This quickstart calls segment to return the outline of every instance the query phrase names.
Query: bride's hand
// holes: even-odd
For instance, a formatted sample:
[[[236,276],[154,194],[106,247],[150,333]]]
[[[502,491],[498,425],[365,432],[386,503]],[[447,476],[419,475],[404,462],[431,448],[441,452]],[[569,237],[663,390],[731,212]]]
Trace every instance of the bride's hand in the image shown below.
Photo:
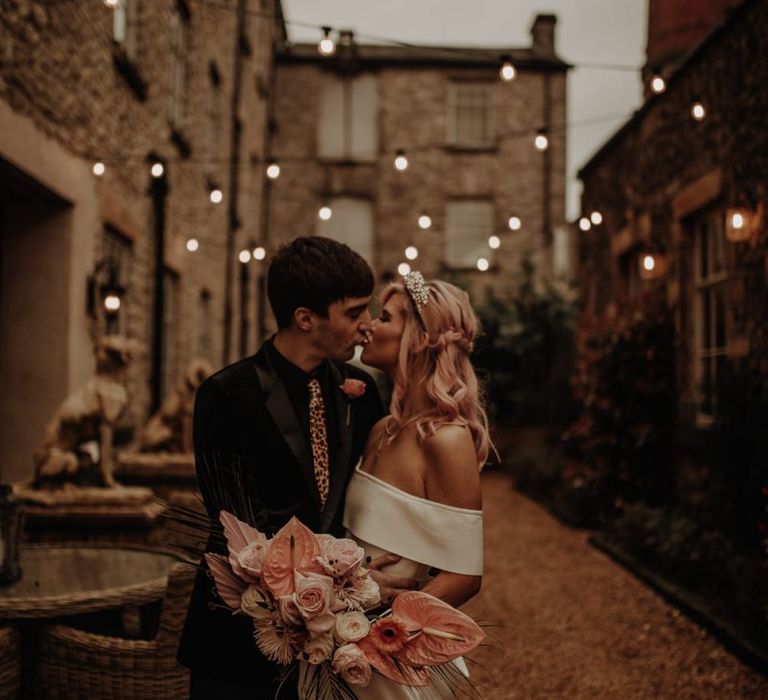
[[[399,562],[401,558],[396,555],[388,554],[379,557],[372,561],[366,562],[366,566],[370,571],[371,576],[379,586],[382,603],[388,605],[393,601],[395,597],[401,593],[411,590],[418,590],[420,586],[418,581],[414,579],[406,577],[398,576],[386,573],[381,570],[385,567]]]

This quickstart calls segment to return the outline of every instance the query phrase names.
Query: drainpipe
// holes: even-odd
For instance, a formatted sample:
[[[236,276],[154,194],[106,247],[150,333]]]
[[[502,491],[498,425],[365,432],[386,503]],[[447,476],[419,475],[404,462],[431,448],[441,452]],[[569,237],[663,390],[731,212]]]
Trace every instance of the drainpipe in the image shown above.
[[[224,324],[223,357],[224,364],[231,363],[233,321],[232,299],[235,257],[236,232],[240,225],[238,210],[240,150],[242,126],[239,115],[239,108],[241,99],[243,62],[241,38],[245,30],[245,22],[246,0],[238,0],[237,7],[234,49],[233,84],[231,106],[231,134],[229,192],[226,246],[224,300]]]

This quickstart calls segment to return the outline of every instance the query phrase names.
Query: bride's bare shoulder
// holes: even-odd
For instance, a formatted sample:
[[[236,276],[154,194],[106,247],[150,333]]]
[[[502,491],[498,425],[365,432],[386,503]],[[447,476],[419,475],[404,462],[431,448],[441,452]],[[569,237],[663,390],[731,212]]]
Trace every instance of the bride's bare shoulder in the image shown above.
[[[426,464],[425,481],[428,497],[433,500],[456,506],[468,508],[479,508],[481,504],[479,469],[477,454],[470,431],[466,426],[455,424],[446,424],[437,429],[435,433],[424,440],[423,449]]]

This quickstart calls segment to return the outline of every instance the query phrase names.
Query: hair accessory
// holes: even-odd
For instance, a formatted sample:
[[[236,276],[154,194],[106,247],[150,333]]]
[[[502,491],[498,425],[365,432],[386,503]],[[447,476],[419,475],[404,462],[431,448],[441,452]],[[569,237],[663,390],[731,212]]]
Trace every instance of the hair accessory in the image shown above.
[[[412,300],[418,314],[421,316],[422,309],[427,305],[429,298],[429,293],[427,284],[421,272],[417,271],[413,271],[404,276],[404,284],[407,291]]]

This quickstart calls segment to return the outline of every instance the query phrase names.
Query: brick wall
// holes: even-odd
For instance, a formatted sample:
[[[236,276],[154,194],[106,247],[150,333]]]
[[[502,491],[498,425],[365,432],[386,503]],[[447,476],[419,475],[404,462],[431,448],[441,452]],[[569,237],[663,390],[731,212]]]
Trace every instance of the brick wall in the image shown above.
[[[680,377],[684,413],[689,414],[694,400],[692,309],[694,290],[693,243],[687,221],[691,215],[712,206],[725,210],[739,206],[752,213],[768,205],[768,133],[764,127],[768,98],[764,85],[768,76],[768,1],[749,0],[735,13],[730,23],[670,78],[667,92],[648,101],[640,113],[611,139],[580,173],[584,184],[582,211],[602,211],[605,223],[579,236],[580,280],[586,307],[597,312],[621,301],[628,291],[619,259],[628,252],[650,251],[666,258],[665,271],[654,283],[664,286],[677,318]],[[747,243],[727,242],[729,356],[737,357],[757,347],[766,348],[766,233],[764,217]],[[689,108],[695,96],[702,100],[709,114],[700,123],[690,119]]]
[[[565,71],[562,67],[548,70],[522,67],[515,81],[507,84],[498,79],[498,65],[462,65],[460,61],[445,65],[383,59],[360,67],[376,76],[379,111],[377,116],[378,152],[372,163],[323,162],[318,156],[319,101],[323,75],[334,63],[309,58],[299,61],[283,55],[276,67],[275,134],[271,148],[282,164],[282,176],[271,185],[270,234],[272,247],[297,235],[312,233],[317,229],[317,212],[326,196],[354,195],[371,201],[374,213],[374,254],[372,263],[378,278],[395,272],[407,245],[416,245],[420,257],[410,264],[429,276],[445,276],[443,253],[446,203],[452,198],[489,197],[495,205],[494,229],[488,232],[500,234],[503,246],[493,254],[493,266],[487,274],[469,270],[459,276],[460,283],[478,290],[491,286],[503,291],[511,282],[525,250],[531,250],[543,275],[550,269],[549,244],[543,230],[543,155],[533,147],[533,134],[543,123],[544,90],[547,83],[551,102],[551,214],[551,226],[565,222],[565,133],[561,126],[566,122]],[[446,111],[448,83],[453,79],[486,79],[493,83],[497,146],[489,150],[459,151],[446,146]],[[410,165],[404,173],[393,169],[393,159],[397,149],[405,149]],[[524,221],[521,231],[509,231],[506,220],[514,213]],[[423,211],[432,216],[432,228],[420,230],[416,220]]]
[[[234,249],[258,237],[261,212],[262,161],[265,150],[267,112],[276,26],[273,3],[248,4],[252,11],[246,14],[242,42],[237,42],[235,0],[212,3],[178,3],[189,9],[184,118],[175,128],[169,120],[173,57],[173,23],[178,4],[172,0],[142,0],[139,4],[138,52],[134,64],[147,88],[144,98],[115,66],[116,46],[113,41],[113,10],[94,0],[11,0],[0,5],[0,100],[72,154],[73,160],[89,164],[97,158],[106,162],[106,173],[93,184],[101,216],[94,224],[93,246],[71,253],[95,262],[101,254],[100,228],[105,222],[132,241],[132,264],[126,299],[126,334],[139,341],[144,351],[131,369],[130,387],[133,399],[127,421],[138,426],[148,413],[154,284],[153,222],[147,154],[152,151],[165,160],[169,191],[166,210],[166,266],[178,274],[178,315],[173,333],[178,373],[196,353],[200,331],[200,294],[205,289],[210,295],[210,360],[217,367],[239,353],[239,292],[234,285],[233,348],[230,358],[223,357],[224,278],[236,272],[234,255],[228,271],[226,247],[231,195],[232,102],[235,56],[239,50],[243,66],[239,117],[242,125],[238,173],[239,195]],[[218,75],[219,125],[211,153],[208,120],[213,73]],[[216,183],[224,192],[224,201],[216,206],[209,201],[208,181]],[[194,255],[185,249],[187,239],[197,237],[201,246]],[[253,328],[247,350],[254,349]],[[14,165],[24,170],[23,159]],[[54,406],[63,396],[50,399]]]

